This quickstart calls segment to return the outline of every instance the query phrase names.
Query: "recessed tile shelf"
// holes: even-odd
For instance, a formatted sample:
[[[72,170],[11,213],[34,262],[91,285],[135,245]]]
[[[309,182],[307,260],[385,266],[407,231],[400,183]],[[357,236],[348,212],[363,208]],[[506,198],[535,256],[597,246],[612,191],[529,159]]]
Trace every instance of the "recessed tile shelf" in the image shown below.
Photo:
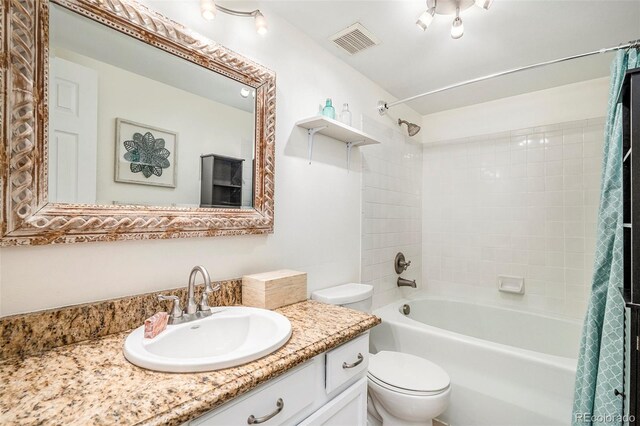
[[[352,127],[330,118],[322,116],[315,116],[297,122],[296,125],[308,129],[309,164],[311,164],[313,149],[314,137],[317,132],[324,135],[346,144],[347,148],[347,168],[349,168],[351,149],[355,146],[360,146],[376,144],[380,144],[382,142],[365,133]]]

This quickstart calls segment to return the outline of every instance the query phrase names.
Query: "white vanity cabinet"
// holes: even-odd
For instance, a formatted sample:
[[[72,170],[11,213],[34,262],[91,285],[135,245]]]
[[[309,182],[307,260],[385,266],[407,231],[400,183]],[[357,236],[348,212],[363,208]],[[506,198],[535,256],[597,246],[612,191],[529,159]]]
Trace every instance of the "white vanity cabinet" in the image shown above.
[[[258,424],[268,426],[280,425],[329,426],[351,426],[366,425],[368,347],[369,334],[368,332],[328,352],[319,355],[286,373],[188,423],[189,426],[222,426]]]

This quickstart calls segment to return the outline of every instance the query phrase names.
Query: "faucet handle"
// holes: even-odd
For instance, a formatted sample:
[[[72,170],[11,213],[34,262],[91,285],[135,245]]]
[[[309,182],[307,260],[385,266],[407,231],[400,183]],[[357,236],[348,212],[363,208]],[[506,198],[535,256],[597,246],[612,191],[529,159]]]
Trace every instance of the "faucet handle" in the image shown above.
[[[220,283],[217,283],[215,287],[212,287],[210,280],[205,280],[205,287],[201,296],[201,300],[198,307],[200,311],[208,311],[211,307],[208,302],[208,296],[215,291],[217,291],[221,288]]]
[[[173,301],[172,305],[171,314],[170,314],[172,318],[178,318],[182,317],[183,313],[180,303],[179,297],[174,295],[165,295],[159,294],[157,297],[159,301],[165,301],[169,300]]]
[[[205,311],[210,310],[210,306],[208,302],[208,298],[209,294],[213,292],[213,290],[210,283],[209,282],[205,282],[205,287],[201,295],[201,299],[197,309],[200,311]]]
[[[407,261],[403,253],[402,252],[398,252],[395,258],[394,263],[394,268],[397,274],[401,274],[402,272],[407,270],[407,268],[411,265],[411,261]]]

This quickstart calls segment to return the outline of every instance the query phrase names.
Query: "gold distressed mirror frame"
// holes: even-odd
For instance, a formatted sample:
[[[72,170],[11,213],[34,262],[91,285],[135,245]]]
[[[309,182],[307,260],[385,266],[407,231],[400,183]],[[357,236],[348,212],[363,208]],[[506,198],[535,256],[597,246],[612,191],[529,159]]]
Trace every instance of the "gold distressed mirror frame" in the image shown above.
[[[163,16],[131,0],[50,0],[55,3],[163,50],[233,79],[256,90],[255,178],[254,209],[229,209],[177,208],[137,206],[114,206],[49,203],[47,194],[48,136],[48,59],[49,37],[48,32],[49,0],[1,0],[0,5],[0,80],[1,92],[0,129],[2,136],[0,143],[1,193],[3,203],[0,215],[1,246],[103,241],[176,238],[272,233],[274,218],[274,167],[276,80],[274,72],[200,36]]]

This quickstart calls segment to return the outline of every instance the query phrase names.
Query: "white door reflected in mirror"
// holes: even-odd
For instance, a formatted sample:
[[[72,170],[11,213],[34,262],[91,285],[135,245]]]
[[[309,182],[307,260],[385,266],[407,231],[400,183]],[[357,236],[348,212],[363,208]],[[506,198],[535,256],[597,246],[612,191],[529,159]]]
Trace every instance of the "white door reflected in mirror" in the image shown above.
[[[97,150],[98,76],[96,70],[59,58],[51,58],[50,92],[49,165],[49,198],[58,202],[69,203],[96,203]]]

